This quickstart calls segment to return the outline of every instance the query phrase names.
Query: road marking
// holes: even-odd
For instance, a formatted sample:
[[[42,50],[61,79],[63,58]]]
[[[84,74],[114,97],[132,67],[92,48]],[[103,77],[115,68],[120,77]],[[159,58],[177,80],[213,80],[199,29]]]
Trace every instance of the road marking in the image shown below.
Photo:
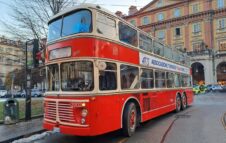
[[[221,119],[221,121],[225,130],[226,130],[226,113],[224,113]]]
[[[117,142],[118,143],[124,143],[129,139],[127,138],[123,138],[123,139]]]

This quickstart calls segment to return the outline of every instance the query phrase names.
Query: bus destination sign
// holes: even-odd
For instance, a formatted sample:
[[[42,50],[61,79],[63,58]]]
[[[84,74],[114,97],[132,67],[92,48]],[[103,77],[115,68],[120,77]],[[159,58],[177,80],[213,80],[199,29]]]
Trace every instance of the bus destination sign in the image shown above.
[[[186,74],[190,74],[190,69],[186,67],[170,62],[159,58],[155,57],[142,53],[140,53],[140,64],[145,66],[158,68],[161,69],[168,70],[172,71]]]

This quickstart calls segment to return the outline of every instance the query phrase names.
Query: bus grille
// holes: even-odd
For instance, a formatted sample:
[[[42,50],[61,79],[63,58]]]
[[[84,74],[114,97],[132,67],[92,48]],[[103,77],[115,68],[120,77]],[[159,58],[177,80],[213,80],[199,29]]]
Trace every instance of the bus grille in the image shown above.
[[[86,124],[81,124],[81,116],[75,116],[80,114],[80,112],[81,108],[77,105],[80,105],[80,103],[89,102],[89,100],[68,100],[63,99],[59,100],[53,99],[44,99],[45,101],[45,109],[44,120],[46,120],[48,122],[58,123],[62,125],[76,126],[83,127],[87,127],[90,125]],[[77,108],[74,108],[75,107]]]
[[[73,112],[73,108],[70,102],[59,102],[58,105],[59,120],[62,122],[73,123],[75,123],[74,113]]]
[[[56,121],[56,115],[57,117],[56,112],[57,114],[56,109],[56,102],[54,101],[49,101],[45,102],[45,118],[52,121]]]

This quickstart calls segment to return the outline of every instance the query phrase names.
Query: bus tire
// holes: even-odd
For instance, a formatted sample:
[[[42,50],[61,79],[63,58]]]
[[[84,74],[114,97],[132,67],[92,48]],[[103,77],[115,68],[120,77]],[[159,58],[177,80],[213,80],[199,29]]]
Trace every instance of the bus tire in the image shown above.
[[[177,113],[181,111],[181,105],[182,101],[181,103],[181,98],[179,94],[176,96],[176,107],[175,112]]]
[[[185,94],[183,94],[181,98],[181,109],[184,110],[187,108],[187,98]]]
[[[131,102],[129,102],[126,106],[126,107],[123,114],[123,134],[128,137],[132,136],[135,132],[137,123],[137,111],[135,103]]]

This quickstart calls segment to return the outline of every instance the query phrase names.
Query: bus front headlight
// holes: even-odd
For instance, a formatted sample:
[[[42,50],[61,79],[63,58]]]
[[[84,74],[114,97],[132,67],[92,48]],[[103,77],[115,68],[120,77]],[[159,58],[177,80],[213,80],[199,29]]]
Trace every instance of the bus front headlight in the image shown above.
[[[88,110],[84,108],[83,110],[82,108],[81,115],[84,119],[88,114]]]

